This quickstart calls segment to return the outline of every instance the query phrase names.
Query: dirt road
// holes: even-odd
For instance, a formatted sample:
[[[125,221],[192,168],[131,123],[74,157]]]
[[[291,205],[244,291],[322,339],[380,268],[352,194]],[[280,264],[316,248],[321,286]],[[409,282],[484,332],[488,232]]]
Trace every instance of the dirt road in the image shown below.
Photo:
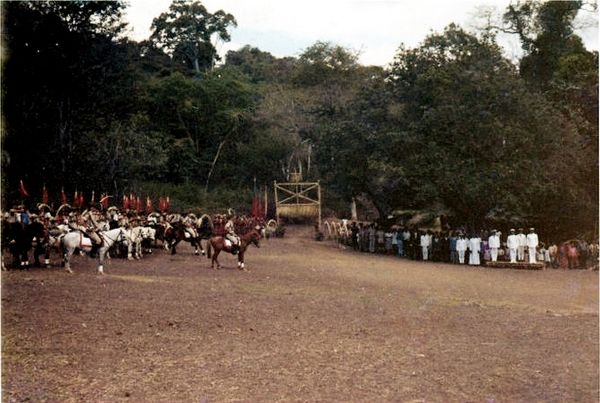
[[[2,401],[9,401],[282,401],[598,401],[598,273],[586,271],[529,271],[495,270],[410,261],[339,250],[334,244],[310,240],[310,230],[301,227],[288,229],[286,238],[263,241],[260,249],[250,248],[246,260],[250,273],[238,272],[233,256],[222,256],[223,271],[210,271],[208,259],[194,256],[189,246],[181,246],[174,258],[162,251],[135,263],[114,259],[105,266],[106,276],[96,275],[94,261],[80,256],[74,260],[72,276],[58,268],[2,272]]]

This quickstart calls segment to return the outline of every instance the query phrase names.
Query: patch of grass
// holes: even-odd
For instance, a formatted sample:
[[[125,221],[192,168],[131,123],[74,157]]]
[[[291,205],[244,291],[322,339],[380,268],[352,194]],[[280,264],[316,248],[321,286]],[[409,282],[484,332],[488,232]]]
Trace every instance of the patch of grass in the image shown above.
[[[126,275],[112,275],[111,273],[110,278],[114,278],[126,281],[130,281],[142,283],[168,282],[170,280],[163,278],[157,278],[144,276]]]

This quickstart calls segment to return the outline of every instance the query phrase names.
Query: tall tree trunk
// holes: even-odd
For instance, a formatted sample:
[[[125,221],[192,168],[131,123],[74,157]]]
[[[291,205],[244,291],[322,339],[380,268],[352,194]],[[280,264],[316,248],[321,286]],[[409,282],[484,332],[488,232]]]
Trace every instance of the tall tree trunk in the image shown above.
[[[215,157],[212,162],[210,170],[207,176],[205,187],[205,192],[208,192],[209,182],[213,172],[218,159],[223,146],[226,143],[226,139],[220,143],[216,153]]]

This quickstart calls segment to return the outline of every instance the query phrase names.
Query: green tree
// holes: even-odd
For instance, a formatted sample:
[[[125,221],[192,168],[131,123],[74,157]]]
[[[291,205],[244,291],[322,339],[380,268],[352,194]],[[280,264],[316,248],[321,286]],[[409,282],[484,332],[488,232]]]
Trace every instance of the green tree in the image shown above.
[[[230,41],[230,36],[227,30],[230,26],[237,27],[237,22],[232,15],[219,10],[212,14],[198,1],[184,0],[174,0],[168,11],[153,20],[151,28],[153,32],[150,39],[153,43],[169,52],[175,60],[182,60],[198,74],[202,71],[213,67],[215,60],[220,60],[212,41],[213,35],[223,41]]]
[[[4,171],[9,179],[9,187],[15,189],[19,179],[24,178],[32,189],[40,189],[43,181],[49,186],[74,185],[83,164],[82,157],[74,152],[89,129],[108,128],[108,122],[124,119],[131,113],[134,102],[129,102],[135,93],[131,86],[132,80],[128,66],[128,45],[119,39],[124,25],[121,19],[122,2],[2,2],[4,18],[3,36],[6,54],[3,67],[4,112],[6,135],[3,145],[9,157],[4,162]]]

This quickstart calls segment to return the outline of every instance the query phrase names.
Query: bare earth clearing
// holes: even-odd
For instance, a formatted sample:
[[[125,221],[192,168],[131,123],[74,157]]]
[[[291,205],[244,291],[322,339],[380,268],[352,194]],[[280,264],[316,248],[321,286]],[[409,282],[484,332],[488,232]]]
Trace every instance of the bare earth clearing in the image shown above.
[[[549,270],[543,271],[496,270],[423,263],[338,250],[332,243],[312,241],[307,227],[289,228],[286,238],[263,241],[260,249],[250,247],[246,259],[250,273],[238,272],[234,258],[229,255],[220,257],[226,269],[213,272],[206,258],[193,255],[189,245],[181,245],[175,258],[162,251],[135,263],[113,258],[105,267],[107,275],[97,276],[93,259],[75,257],[73,276],[57,268],[2,272],[2,401],[219,401],[240,400],[263,401],[561,401],[598,402],[598,272]]]

